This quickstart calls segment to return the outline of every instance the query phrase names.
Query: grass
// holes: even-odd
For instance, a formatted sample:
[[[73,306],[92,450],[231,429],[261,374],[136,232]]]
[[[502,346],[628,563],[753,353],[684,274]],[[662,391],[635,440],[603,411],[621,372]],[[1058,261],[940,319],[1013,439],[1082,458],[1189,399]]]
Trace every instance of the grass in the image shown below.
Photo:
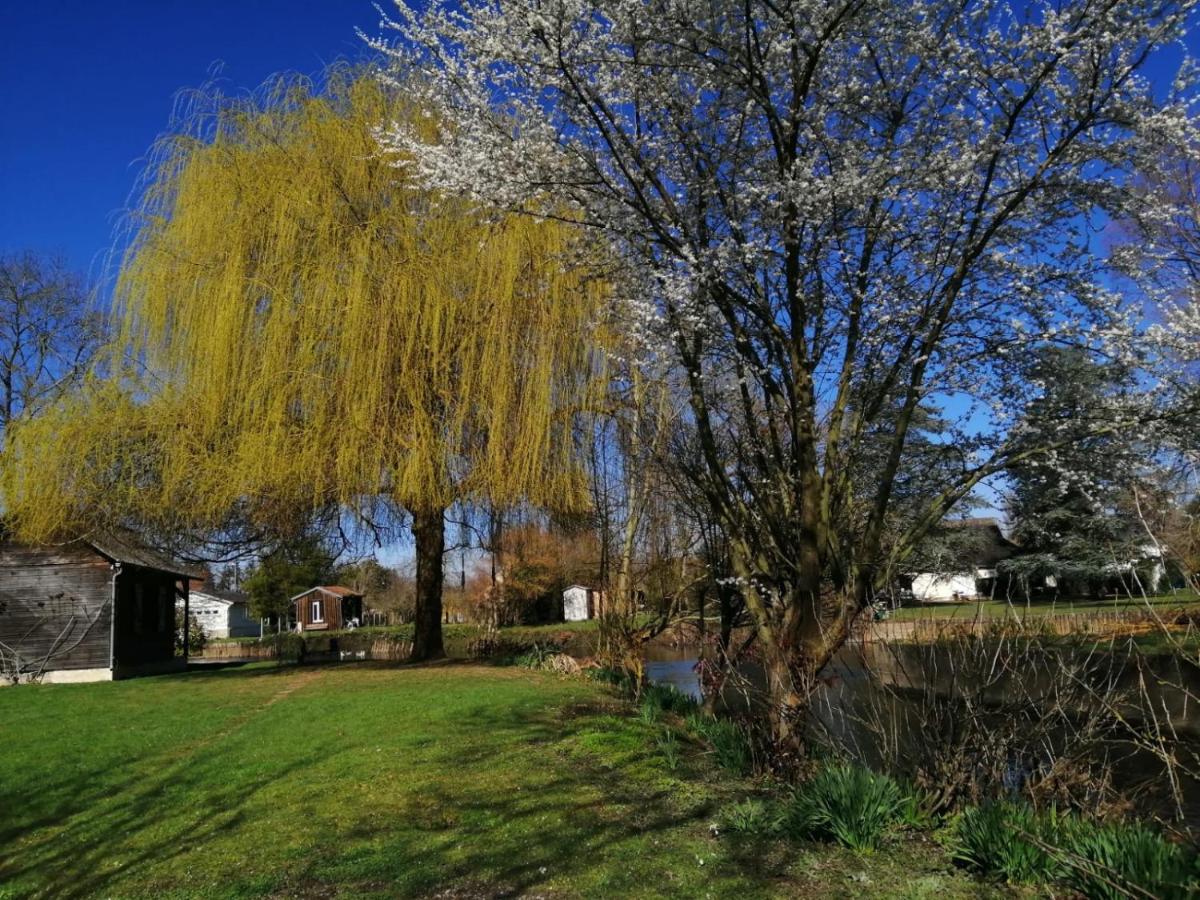
[[[269,665],[95,685],[34,686],[0,690],[5,739],[0,768],[0,898],[49,897],[478,897],[535,895],[549,897],[843,897],[989,896],[992,889],[952,868],[944,852],[921,843],[899,845],[865,859],[828,846],[747,845],[713,835],[710,825],[749,785],[717,768],[703,748],[682,735],[665,738],[662,723],[646,723],[605,684],[520,669],[458,665],[404,667],[357,664],[307,669]]]
[[[1080,599],[1061,599],[1055,602],[1040,601],[1027,604],[1014,600],[1011,604],[1001,600],[901,607],[890,614],[889,618],[894,621],[905,621],[927,619],[954,619],[995,618],[1100,613],[1144,610],[1150,606],[1161,610],[1200,605],[1200,598],[1193,591],[1181,591],[1176,593],[1144,598],[1109,598],[1100,600]]]

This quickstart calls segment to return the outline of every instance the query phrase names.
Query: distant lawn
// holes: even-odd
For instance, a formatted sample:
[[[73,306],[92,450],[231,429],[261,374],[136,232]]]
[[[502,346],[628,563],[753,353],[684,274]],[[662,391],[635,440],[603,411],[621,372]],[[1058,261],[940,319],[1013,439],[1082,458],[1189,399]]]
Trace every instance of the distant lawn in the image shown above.
[[[1200,597],[1191,590],[1147,598],[1109,598],[1101,600],[1081,599],[1077,600],[1061,599],[1055,602],[1038,601],[1027,604],[1016,600],[1011,602],[997,601],[933,604],[903,607],[892,612],[889,618],[899,621],[919,619],[953,619],[994,618],[1076,614],[1091,614],[1104,612],[1145,610],[1149,608],[1164,609],[1200,606]]]
[[[751,786],[718,774],[702,748],[683,739],[681,759],[673,769],[652,738],[663,728],[634,718],[626,704],[596,683],[511,669],[458,665],[391,668],[364,664],[325,668],[258,667],[93,685],[0,689],[0,897],[446,897],[965,897],[994,896],[993,890],[951,869],[942,850],[927,841],[903,839],[867,858],[819,845],[752,849],[709,833],[715,810]]]

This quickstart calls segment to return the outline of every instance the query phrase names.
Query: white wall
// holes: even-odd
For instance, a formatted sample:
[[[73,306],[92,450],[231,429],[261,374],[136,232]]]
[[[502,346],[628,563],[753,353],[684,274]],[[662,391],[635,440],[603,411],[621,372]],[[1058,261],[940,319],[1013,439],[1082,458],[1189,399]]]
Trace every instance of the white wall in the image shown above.
[[[572,586],[564,591],[563,595],[564,611],[564,620],[569,621],[582,621],[588,619],[588,589],[578,586]]]
[[[914,599],[920,602],[952,602],[958,599],[972,599],[978,596],[974,574],[968,573],[949,574],[939,573],[920,573],[914,576],[912,588]]]
[[[261,637],[261,624],[256,620],[251,619],[244,604],[234,603],[199,592],[193,592],[189,598],[189,612],[197,620],[207,636],[211,638],[242,637]],[[182,602],[178,606],[182,612]]]

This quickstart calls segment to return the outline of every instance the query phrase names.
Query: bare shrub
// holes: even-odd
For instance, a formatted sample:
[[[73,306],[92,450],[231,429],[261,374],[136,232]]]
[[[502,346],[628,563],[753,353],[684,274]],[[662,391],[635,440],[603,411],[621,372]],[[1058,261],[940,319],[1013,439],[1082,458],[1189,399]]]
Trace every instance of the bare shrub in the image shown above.
[[[1139,807],[1179,821],[1185,817],[1188,791],[1199,787],[1198,739],[1181,728],[1194,698],[1187,684],[1186,658],[1145,654],[1132,638],[1084,641],[1055,639],[1042,628],[1011,621],[986,628],[982,635],[949,629],[937,640],[921,643],[881,642],[859,644],[818,694],[813,717],[814,737],[829,748],[908,780],[930,797],[934,809],[942,810],[1020,794],[1033,802],[1105,816]]]

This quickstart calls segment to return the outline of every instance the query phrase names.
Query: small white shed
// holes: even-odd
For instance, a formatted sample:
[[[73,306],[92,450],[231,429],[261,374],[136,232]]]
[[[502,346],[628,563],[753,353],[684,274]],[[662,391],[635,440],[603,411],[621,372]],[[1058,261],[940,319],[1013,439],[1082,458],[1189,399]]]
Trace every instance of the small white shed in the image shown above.
[[[594,591],[582,585],[574,584],[563,590],[563,612],[565,621],[583,621],[593,617],[593,605],[591,601]]]
[[[248,599],[243,594],[211,591],[192,591],[189,600],[189,612],[198,622],[206,635],[211,638],[240,637],[260,637],[262,633],[261,623],[249,615]]]

